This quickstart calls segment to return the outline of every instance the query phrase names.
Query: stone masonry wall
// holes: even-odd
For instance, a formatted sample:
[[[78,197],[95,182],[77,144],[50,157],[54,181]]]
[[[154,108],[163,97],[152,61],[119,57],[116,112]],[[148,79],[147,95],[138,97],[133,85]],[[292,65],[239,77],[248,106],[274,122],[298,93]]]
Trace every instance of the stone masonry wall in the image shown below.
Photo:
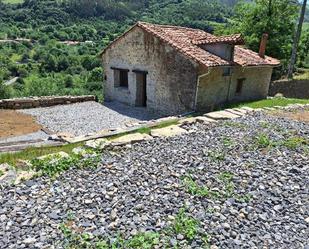
[[[210,68],[209,71],[201,68],[199,75],[208,74],[201,77],[198,85],[197,106],[197,110],[204,111],[210,111],[223,104],[229,102],[236,102],[254,100],[266,98],[268,94],[269,85],[272,73],[272,68],[268,67],[233,67],[231,76],[223,76],[224,69],[221,67],[216,68]],[[242,90],[240,94],[236,94],[237,79],[244,79]]]
[[[41,107],[45,107],[57,105],[69,104],[81,102],[92,101],[96,101],[96,97],[92,95],[86,95],[82,96],[54,96],[38,97],[20,98],[8,99],[4,99],[0,100],[0,109],[23,109]]]
[[[112,46],[112,48],[107,50],[103,57],[103,65],[105,69],[106,76],[105,89],[105,100],[117,100],[131,105],[135,105],[136,97],[136,75],[132,70],[138,70],[147,71],[147,108],[155,110],[165,114],[177,114],[194,110],[195,89],[197,77],[197,71],[198,65],[176,51],[170,46],[164,43],[159,39],[150,34],[138,27],[136,27],[128,33]],[[118,87],[114,85],[114,70],[110,67],[125,69],[129,70],[128,79],[128,88]]]
[[[283,97],[294,98],[298,98],[309,99],[309,80],[277,80],[279,81],[275,81],[271,82],[270,86],[269,93],[270,96],[274,96],[279,93],[283,94],[285,96]]]

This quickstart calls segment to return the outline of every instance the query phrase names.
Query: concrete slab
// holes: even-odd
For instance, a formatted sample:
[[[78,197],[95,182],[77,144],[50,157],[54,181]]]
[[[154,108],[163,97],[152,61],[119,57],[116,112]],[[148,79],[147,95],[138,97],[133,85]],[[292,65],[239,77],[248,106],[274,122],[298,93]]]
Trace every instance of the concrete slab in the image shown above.
[[[233,108],[231,109],[241,113],[246,114],[248,113],[248,111],[244,109],[240,108]]]
[[[248,107],[244,106],[246,107],[242,107],[240,108],[249,112],[250,112],[254,111],[254,109],[250,107]]]
[[[218,111],[214,112],[211,112],[203,115],[205,116],[212,119],[219,120],[223,120],[239,118],[241,116],[225,111]]]
[[[130,134],[122,136],[118,138],[112,140],[111,143],[113,145],[120,145],[131,144],[133,143],[145,141],[153,139],[150,135],[146,134],[138,133],[132,133],[134,134]]]
[[[164,128],[156,129],[151,130],[151,136],[156,137],[170,137],[180,135],[188,132],[186,130],[182,128],[177,125],[173,125]]]

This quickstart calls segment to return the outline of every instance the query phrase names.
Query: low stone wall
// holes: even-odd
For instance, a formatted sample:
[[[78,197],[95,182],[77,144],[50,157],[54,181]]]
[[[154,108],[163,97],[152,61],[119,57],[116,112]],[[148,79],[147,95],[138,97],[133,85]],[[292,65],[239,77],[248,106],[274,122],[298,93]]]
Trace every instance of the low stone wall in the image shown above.
[[[0,100],[0,109],[23,109],[41,107],[45,107],[57,105],[71,104],[74,103],[90,101],[96,101],[96,97],[92,95],[84,95],[82,96],[54,96],[34,97],[24,98],[4,99]]]
[[[270,86],[269,93],[270,96],[274,96],[279,93],[283,94],[285,96],[283,97],[292,98],[296,98],[309,99],[309,80],[277,80],[279,81],[275,81],[271,82]]]

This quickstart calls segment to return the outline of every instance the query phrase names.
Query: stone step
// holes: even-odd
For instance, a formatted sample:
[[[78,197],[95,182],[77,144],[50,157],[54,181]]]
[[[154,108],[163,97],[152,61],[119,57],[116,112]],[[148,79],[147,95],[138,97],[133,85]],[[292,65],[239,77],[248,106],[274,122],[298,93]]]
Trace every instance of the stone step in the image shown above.
[[[173,125],[163,128],[155,129],[151,130],[151,136],[156,137],[170,137],[179,135],[187,133],[187,131],[186,130],[182,128],[177,125]]]

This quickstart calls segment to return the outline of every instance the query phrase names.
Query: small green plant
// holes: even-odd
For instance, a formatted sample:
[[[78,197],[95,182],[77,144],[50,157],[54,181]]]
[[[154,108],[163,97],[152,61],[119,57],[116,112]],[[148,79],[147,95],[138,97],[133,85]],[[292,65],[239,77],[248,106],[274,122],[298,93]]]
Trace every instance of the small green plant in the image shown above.
[[[187,176],[189,177],[185,177],[183,181],[186,188],[189,193],[196,196],[203,197],[210,197],[216,199],[220,198],[221,195],[220,192],[211,190],[206,186],[201,186],[196,183],[192,178],[193,177]]]
[[[273,144],[273,143],[267,134],[261,133],[263,134],[259,134],[255,139],[256,143],[259,148],[267,148],[272,146]]]
[[[225,153],[222,151],[214,150],[216,151],[208,151],[208,154],[207,154],[209,158],[215,161],[223,161],[225,158]]]
[[[233,142],[232,138],[227,137],[223,137],[222,140],[223,145],[227,147],[230,147],[234,145],[234,140]]]
[[[187,239],[190,241],[194,239],[198,233],[199,223],[197,220],[187,214],[186,213],[184,208],[180,208],[179,212],[175,219],[174,223],[171,228],[174,234],[181,234]]]
[[[224,183],[228,182],[231,182],[233,180],[234,176],[234,174],[230,172],[226,171],[224,172],[223,172],[218,175],[218,179],[221,181],[226,182]]]
[[[4,175],[4,173],[1,169],[0,172],[0,177]]]
[[[46,175],[53,178],[60,174],[61,173],[68,170],[73,167],[78,168],[94,168],[100,163],[101,159],[99,154],[94,153],[87,158],[83,158],[79,155],[72,155],[68,157],[63,157],[63,158],[58,156],[48,157],[44,159],[35,159],[31,161],[32,166],[36,171],[40,172],[44,175]]]
[[[287,139],[283,142],[283,144],[284,146],[290,149],[294,150],[298,148],[303,146],[304,145],[309,145],[309,141],[301,137],[291,137]]]
[[[155,245],[159,244],[160,234],[155,232],[144,232],[146,233],[141,233],[134,236],[125,243],[127,247],[125,248],[148,249],[154,248]]]
[[[63,158],[56,156],[52,156],[54,157],[48,157],[44,159],[35,159],[31,161],[31,165],[32,164],[34,169],[39,172],[42,172],[43,175],[46,175],[50,177],[54,177],[59,174],[67,170],[71,167],[78,162],[78,157],[74,156],[65,158]]]

